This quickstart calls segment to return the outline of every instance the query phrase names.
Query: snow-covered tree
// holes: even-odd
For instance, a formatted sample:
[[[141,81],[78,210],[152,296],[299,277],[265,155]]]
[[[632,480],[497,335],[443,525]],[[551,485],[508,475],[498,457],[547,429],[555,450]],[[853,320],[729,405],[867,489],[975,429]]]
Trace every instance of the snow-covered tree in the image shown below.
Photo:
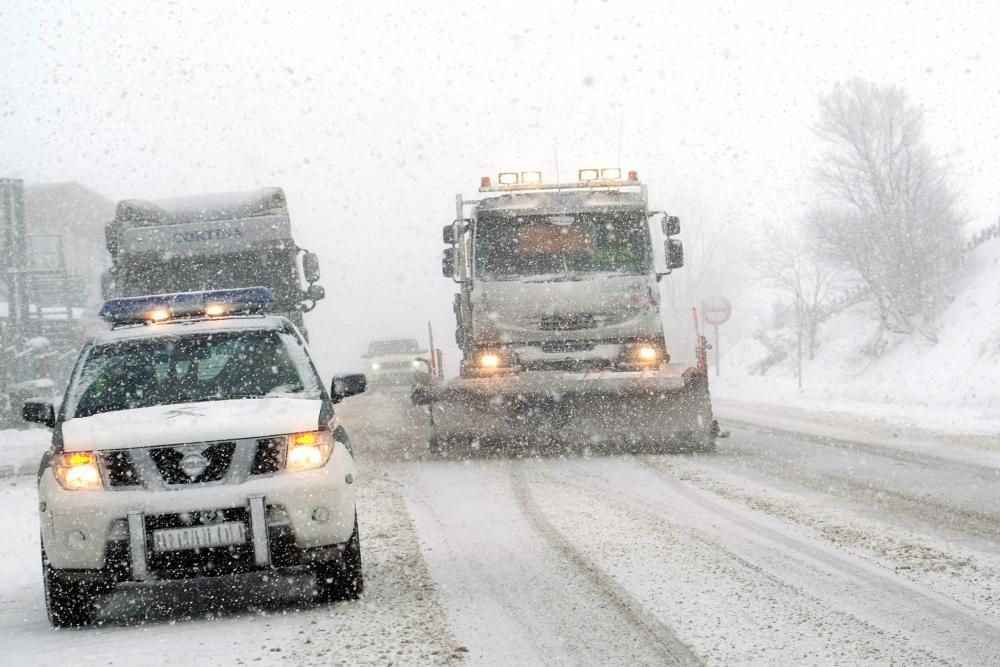
[[[880,318],[882,332],[919,333],[933,341],[936,335],[935,316],[940,306],[943,282],[960,253],[960,227],[963,221],[948,165],[923,140],[923,109],[910,103],[901,89],[855,79],[837,87],[820,101],[820,118],[815,128],[826,149],[815,177],[823,198],[807,219],[826,256],[857,275],[870,290]]]

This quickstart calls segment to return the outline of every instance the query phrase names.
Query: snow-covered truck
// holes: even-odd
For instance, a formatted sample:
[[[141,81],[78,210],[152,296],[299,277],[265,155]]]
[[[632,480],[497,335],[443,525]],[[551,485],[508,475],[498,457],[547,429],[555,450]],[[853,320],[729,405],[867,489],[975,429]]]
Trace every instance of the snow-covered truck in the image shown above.
[[[260,286],[268,288],[275,299],[269,311],[287,317],[304,333],[303,316],[326,294],[319,284],[318,256],[299,247],[293,238],[285,194],[281,188],[270,187],[248,192],[209,194],[150,201],[132,199],[119,201],[115,219],[106,226],[106,241],[113,264],[104,279],[104,298],[118,298],[167,293]]]
[[[673,362],[661,319],[658,283],[663,276],[684,265],[679,219],[648,208],[646,187],[632,171],[623,179],[619,169],[584,169],[575,183],[543,184],[540,172],[501,172],[497,186],[484,176],[478,199],[456,198],[457,220],[443,228],[443,274],[461,285],[453,304],[457,322],[456,339],[462,353],[459,377],[414,390],[414,403],[431,405],[433,428],[429,446],[433,452],[489,440],[533,442],[557,440],[573,442],[637,444],[658,449],[714,450],[718,428],[713,415],[702,348],[691,364]],[[659,219],[664,239],[664,270],[656,270],[650,220]]]

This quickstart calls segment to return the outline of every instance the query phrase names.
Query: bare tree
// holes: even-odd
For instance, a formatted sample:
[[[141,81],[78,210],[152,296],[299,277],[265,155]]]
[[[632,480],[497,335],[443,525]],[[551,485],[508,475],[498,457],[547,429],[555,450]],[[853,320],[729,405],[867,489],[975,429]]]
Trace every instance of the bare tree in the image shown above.
[[[820,258],[812,246],[792,229],[780,231],[765,227],[755,252],[755,272],[761,281],[785,294],[791,302],[797,340],[798,382],[802,386],[802,365],[803,353],[813,360],[817,347],[817,331],[825,313],[824,304],[829,300],[830,294],[838,278],[838,270]]]
[[[909,103],[900,88],[889,86],[882,87],[860,80],[853,80],[820,99],[820,119],[814,130],[826,144],[826,152],[815,179],[823,194],[823,201],[806,219],[828,257],[857,274],[870,290],[882,324],[880,331],[907,333],[917,331],[931,340],[936,340],[935,314],[938,310],[943,278],[956,263],[960,250],[960,227],[964,220],[958,209],[958,196],[950,181],[949,167],[923,141],[923,110]]]

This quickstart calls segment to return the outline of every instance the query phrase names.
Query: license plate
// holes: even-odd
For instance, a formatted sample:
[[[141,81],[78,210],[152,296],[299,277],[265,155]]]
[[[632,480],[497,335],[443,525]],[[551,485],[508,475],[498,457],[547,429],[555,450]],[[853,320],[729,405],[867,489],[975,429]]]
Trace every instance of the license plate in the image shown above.
[[[153,547],[155,551],[173,551],[246,544],[246,527],[244,523],[238,522],[229,522],[216,524],[157,530],[153,531]]]

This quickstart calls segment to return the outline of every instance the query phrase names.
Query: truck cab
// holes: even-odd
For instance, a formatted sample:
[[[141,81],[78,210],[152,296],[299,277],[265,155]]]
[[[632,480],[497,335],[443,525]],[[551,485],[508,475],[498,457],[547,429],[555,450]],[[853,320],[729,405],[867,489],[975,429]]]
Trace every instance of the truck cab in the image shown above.
[[[414,402],[430,405],[435,430],[430,441],[431,450],[486,440],[644,443],[659,448],[677,444],[688,449],[712,451],[718,429],[712,416],[704,354],[698,349],[695,367],[674,361],[661,319],[658,282],[684,263],[679,219],[648,208],[647,190],[633,171],[624,180],[616,169],[582,169],[576,182],[545,184],[538,172],[501,172],[497,186],[484,176],[477,200],[456,196],[456,219],[443,229],[442,273],[460,285],[453,302],[456,319],[456,339],[462,353],[459,378],[414,392]],[[664,238],[664,268],[658,271],[649,220],[659,218]]]
[[[152,201],[132,199],[117,203],[115,219],[106,225],[106,243],[113,263],[104,280],[104,297],[112,298],[213,289],[230,289],[262,285],[269,289],[274,298],[270,311],[287,317],[304,333],[303,313],[312,309],[326,293],[319,284],[319,258],[297,245],[293,238],[286,198],[282,188],[270,187],[248,192],[224,193],[179,197]]]

